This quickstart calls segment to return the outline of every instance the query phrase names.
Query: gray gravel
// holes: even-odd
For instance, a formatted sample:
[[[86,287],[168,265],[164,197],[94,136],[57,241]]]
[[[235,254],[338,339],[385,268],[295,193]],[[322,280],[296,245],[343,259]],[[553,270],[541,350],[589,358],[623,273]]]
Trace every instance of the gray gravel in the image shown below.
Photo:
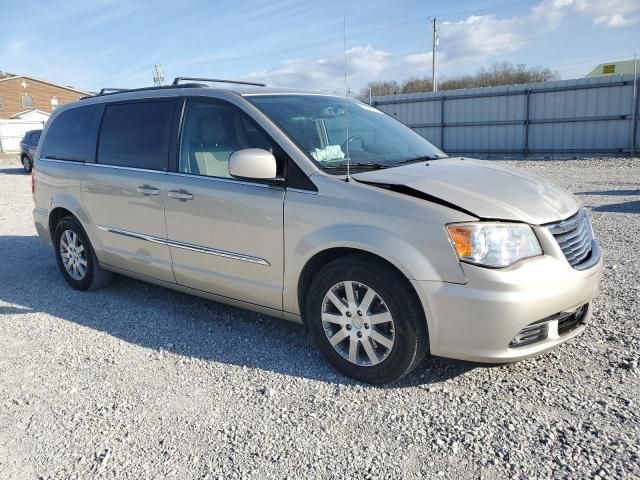
[[[333,371],[323,360],[302,327],[120,277],[106,289],[90,293],[75,292],[64,283],[50,250],[37,239],[31,220],[30,181],[13,158],[0,159],[0,407],[0,479],[144,478],[197,479],[234,478],[560,478],[640,478],[640,328],[638,323],[640,287],[640,160],[610,159],[508,163],[547,178],[580,195],[590,211],[607,260],[601,295],[595,303],[593,321],[584,335],[548,354],[512,365],[489,367],[430,358],[398,386],[378,388],[353,382]]]

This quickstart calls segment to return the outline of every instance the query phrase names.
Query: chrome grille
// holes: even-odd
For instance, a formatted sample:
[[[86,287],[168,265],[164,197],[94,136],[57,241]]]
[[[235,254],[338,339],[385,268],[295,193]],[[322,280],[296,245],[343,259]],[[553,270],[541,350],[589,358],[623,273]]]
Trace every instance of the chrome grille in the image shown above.
[[[552,224],[547,225],[547,227],[556,240],[567,260],[572,267],[577,268],[591,257],[592,249],[592,245],[593,235],[591,226],[585,210],[581,209],[576,215],[566,220]]]

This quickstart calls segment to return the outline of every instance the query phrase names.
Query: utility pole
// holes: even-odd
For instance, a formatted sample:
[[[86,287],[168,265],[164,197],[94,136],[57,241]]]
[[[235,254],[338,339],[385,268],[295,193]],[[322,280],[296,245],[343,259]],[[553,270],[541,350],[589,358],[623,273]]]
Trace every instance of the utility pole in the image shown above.
[[[631,158],[635,157],[636,153],[636,141],[638,125],[638,110],[639,102],[638,95],[639,91],[638,84],[638,72],[637,57],[637,53],[634,53],[634,69],[633,92],[633,122],[631,140]]]
[[[153,71],[153,82],[155,86],[162,86],[164,82],[164,75],[161,68],[161,65],[157,64],[154,64]]]
[[[433,24],[433,36],[432,59],[432,76],[433,92],[437,92],[437,51],[439,44],[439,39],[437,31],[437,17],[434,17],[432,22]]]

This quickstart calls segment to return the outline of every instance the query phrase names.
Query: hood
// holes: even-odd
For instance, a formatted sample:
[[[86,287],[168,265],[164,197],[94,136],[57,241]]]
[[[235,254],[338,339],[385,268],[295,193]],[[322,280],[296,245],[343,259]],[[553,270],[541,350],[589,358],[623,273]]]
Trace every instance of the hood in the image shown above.
[[[488,162],[463,158],[448,158],[385,169],[358,173],[352,175],[356,180],[371,184],[401,187],[403,192],[417,191],[417,196],[427,196],[432,198],[434,202],[453,205],[480,218],[502,220],[522,221],[532,224],[543,224],[568,218],[580,208],[580,202],[576,197],[551,183],[538,177],[522,173],[514,169],[502,167]]]

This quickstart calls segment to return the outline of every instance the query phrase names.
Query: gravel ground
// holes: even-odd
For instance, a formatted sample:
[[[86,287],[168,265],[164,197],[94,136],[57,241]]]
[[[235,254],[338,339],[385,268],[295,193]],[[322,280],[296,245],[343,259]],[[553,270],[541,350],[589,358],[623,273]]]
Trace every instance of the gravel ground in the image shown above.
[[[133,479],[298,478],[640,478],[640,327],[638,323],[640,287],[640,160],[618,159],[508,162],[516,167],[541,175],[578,194],[589,208],[607,260],[601,294],[595,303],[593,321],[582,336],[541,357],[506,366],[490,367],[430,358],[402,383],[384,389],[356,383],[334,372],[322,358],[301,326],[236,309],[121,277],[101,292],[80,293],[67,286],[58,272],[53,253],[38,240],[31,219],[30,181],[14,158],[0,159],[0,402],[0,479],[129,478]]]

